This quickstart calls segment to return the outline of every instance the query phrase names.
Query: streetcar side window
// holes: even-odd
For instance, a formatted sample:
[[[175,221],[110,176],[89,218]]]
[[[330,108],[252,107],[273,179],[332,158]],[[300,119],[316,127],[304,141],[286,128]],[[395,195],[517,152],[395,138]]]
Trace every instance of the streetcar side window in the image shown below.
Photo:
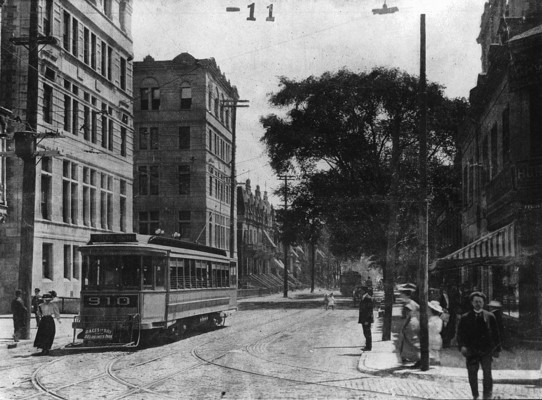
[[[142,256],[142,284],[144,289],[149,289],[153,287],[153,268],[152,257],[148,256],[144,256],[143,258]]]
[[[197,288],[201,288],[203,286],[202,277],[202,273],[201,262],[200,260],[196,260],[196,280]]]
[[[190,267],[191,287],[193,288],[197,288],[197,281],[196,264],[195,260],[191,259],[190,262]]]
[[[212,270],[212,264],[209,260],[206,264],[207,264],[207,270],[206,270],[208,282],[208,287],[214,287],[213,283]]]
[[[153,263],[155,271],[156,283],[156,287],[159,288],[164,288],[165,286],[165,272],[166,270],[165,265],[166,259],[163,257],[153,257]]]
[[[190,260],[186,259],[184,259],[184,288],[191,288],[190,269]]]
[[[177,260],[175,259],[170,259],[169,261],[170,277],[170,289],[178,289],[179,287],[179,276],[177,264]]]

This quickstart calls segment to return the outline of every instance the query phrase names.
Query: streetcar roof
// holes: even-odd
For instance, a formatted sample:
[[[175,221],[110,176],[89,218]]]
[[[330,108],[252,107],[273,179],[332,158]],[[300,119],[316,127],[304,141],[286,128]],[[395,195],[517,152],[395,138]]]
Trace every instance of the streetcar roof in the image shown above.
[[[104,234],[91,234],[90,241],[84,246],[80,246],[79,250],[88,250],[100,248],[101,249],[122,248],[126,249],[151,250],[166,251],[174,253],[183,253],[187,255],[195,255],[204,253],[207,256],[220,256],[216,258],[227,258],[227,254],[225,250],[215,248],[195,243],[159,236],[130,233],[126,234],[106,233]]]

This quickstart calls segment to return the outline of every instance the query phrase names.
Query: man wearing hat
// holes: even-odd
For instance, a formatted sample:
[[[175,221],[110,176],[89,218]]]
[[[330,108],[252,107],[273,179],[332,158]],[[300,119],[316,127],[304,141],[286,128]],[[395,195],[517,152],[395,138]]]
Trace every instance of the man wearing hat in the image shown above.
[[[374,321],[373,310],[373,300],[369,293],[369,288],[363,284],[360,288],[361,296],[360,304],[359,309],[359,314],[358,323],[362,324],[363,332],[365,339],[365,346],[362,351],[372,351],[372,342],[371,325]]]
[[[498,357],[501,350],[501,342],[496,319],[494,315],[490,312],[483,310],[483,308],[486,297],[482,292],[476,291],[469,295],[472,306],[472,310],[461,316],[458,328],[458,345],[461,352],[466,359],[466,365],[473,398],[476,399],[479,397],[478,386],[478,371],[480,364],[483,371],[483,398],[488,399],[492,398],[492,389],[493,385],[492,376],[492,361],[493,357]]]

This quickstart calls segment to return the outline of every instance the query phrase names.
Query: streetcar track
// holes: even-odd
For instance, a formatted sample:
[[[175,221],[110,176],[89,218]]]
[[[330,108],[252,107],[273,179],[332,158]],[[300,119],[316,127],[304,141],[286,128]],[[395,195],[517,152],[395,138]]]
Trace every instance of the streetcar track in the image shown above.
[[[69,400],[57,393],[60,390],[96,380],[106,376],[117,382],[130,388],[131,389],[111,398],[113,399],[121,399],[141,391],[152,393],[165,397],[172,398],[160,392],[154,391],[148,388],[168,380],[172,377],[193,368],[206,363],[205,361],[198,361],[182,369],[155,380],[144,385],[136,385],[118,376],[113,369],[115,363],[128,356],[132,353],[124,353],[114,358],[107,364],[105,372],[100,373],[82,380],[53,388],[48,388],[42,384],[38,374],[47,366],[51,365],[61,360],[60,358],[52,361],[44,363],[37,369],[34,372],[31,379],[33,386],[39,391],[29,396],[21,397],[20,400],[25,400],[35,398],[44,395],[44,394],[56,399]],[[147,364],[168,357],[177,355],[184,352],[184,350],[165,355],[161,355],[142,362],[119,369],[118,372]],[[266,322],[265,325],[284,319],[284,315],[280,317]],[[287,316],[292,318],[304,311],[299,311]],[[197,346],[201,347],[214,342],[214,339]],[[245,324],[247,325],[258,326],[262,326],[262,324]]]

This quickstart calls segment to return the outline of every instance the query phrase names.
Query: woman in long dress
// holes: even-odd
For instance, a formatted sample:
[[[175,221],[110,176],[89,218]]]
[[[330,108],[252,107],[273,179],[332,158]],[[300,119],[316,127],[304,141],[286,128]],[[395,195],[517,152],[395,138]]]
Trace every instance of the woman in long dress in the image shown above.
[[[414,362],[416,366],[420,361],[420,349],[419,332],[420,328],[419,317],[419,305],[411,297],[414,290],[402,290],[401,292],[404,302],[402,313],[404,320],[400,333],[398,347],[400,356],[403,363]]]
[[[440,350],[442,349],[443,343],[441,332],[443,328],[443,319],[442,321],[441,316],[443,309],[438,301],[433,300],[428,303],[428,306],[430,314],[428,320],[429,351],[430,363],[432,365],[440,365]]]
[[[41,355],[48,355],[52,346],[56,332],[56,328],[54,318],[56,318],[59,324],[61,323],[59,310],[57,304],[52,302],[53,296],[49,293],[45,293],[42,298],[45,301],[39,305],[38,312],[40,316],[40,321],[34,343],[34,347],[42,349]]]

